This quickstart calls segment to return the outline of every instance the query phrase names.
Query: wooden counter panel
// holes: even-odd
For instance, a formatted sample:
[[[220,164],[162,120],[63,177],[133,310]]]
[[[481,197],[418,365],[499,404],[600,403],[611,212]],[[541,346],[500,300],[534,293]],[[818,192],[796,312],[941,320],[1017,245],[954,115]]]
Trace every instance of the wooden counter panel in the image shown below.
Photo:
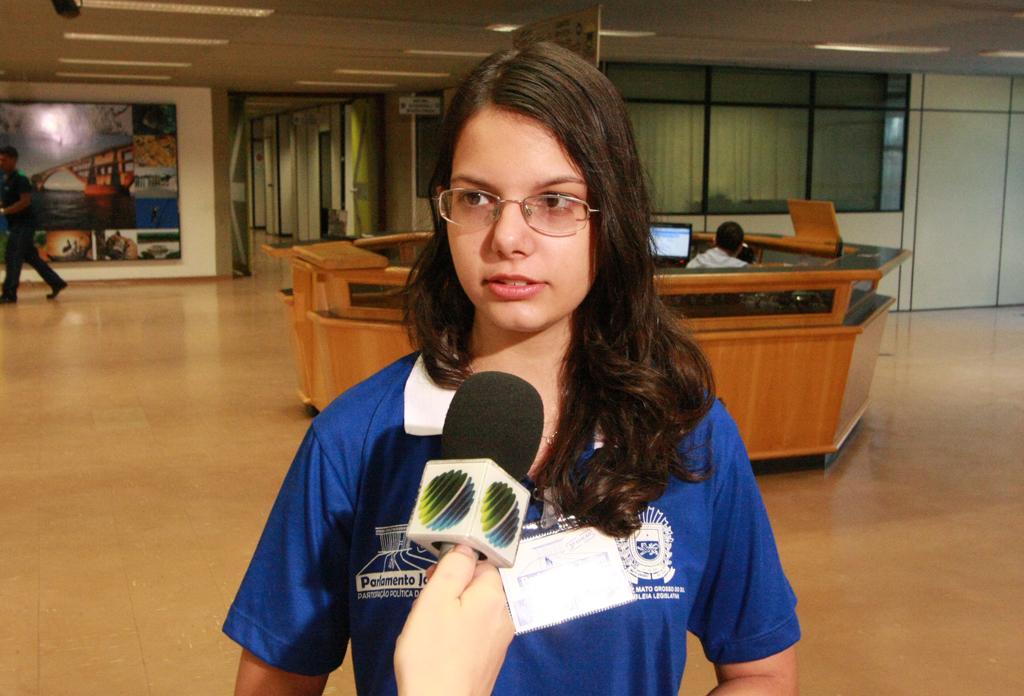
[[[402,322],[403,312],[402,307],[381,306],[380,303],[370,302],[360,306],[358,295],[353,299],[352,286],[365,285],[382,286],[399,290],[404,287],[407,274],[392,268],[371,270],[336,272],[326,272],[322,275],[325,298],[325,305],[316,309],[327,309],[338,316],[348,318]]]
[[[412,352],[404,327],[400,324],[342,319],[325,312],[313,312],[308,314],[313,330],[317,372],[313,379],[314,388],[313,403],[320,411],[347,389],[367,378],[395,360]]]
[[[813,335],[766,331],[755,331],[700,334],[696,336],[712,366],[718,393],[735,419],[752,459],[787,456],[791,453],[825,453],[834,451],[833,441],[836,430],[847,372],[857,334],[856,330],[819,330]]]
[[[314,300],[314,267],[296,258],[292,258],[292,310],[290,326],[297,357],[297,370],[300,387],[300,395],[304,403],[311,403],[312,396],[312,367],[314,363],[312,328],[306,315],[313,306]]]
[[[659,294],[690,294],[694,293],[772,291],[791,289],[806,289],[827,288],[863,280],[876,281],[882,277],[882,273],[876,269],[840,269],[828,267],[805,269],[789,266],[771,266],[769,271],[753,269],[749,271],[717,272],[702,269],[655,275],[655,283]]]
[[[321,269],[338,270],[373,268],[383,268],[388,266],[388,261],[386,257],[368,250],[356,247],[352,242],[340,241],[299,247],[295,247],[295,256],[304,260]]]
[[[297,383],[296,381],[297,392],[301,402],[309,406],[312,402],[310,397],[306,370],[306,364],[299,346],[299,341],[294,324],[294,296],[289,292],[279,290],[279,298],[282,302],[285,318],[285,324],[288,328],[288,337],[291,345]]]
[[[290,258],[294,253],[295,247],[284,247],[267,243],[261,243],[260,248],[264,253],[273,258]]]
[[[355,245],[362,248],[369,249],[390,247],[413,243],[425,243],[435,234],[431,231],[412,231],[414,232],[395,233],[377,236],[363,237],[354,241]]]

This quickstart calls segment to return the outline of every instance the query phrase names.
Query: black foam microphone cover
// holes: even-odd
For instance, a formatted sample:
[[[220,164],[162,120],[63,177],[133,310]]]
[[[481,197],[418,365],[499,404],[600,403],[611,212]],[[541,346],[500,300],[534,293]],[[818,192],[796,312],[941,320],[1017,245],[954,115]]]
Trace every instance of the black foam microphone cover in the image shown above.
[[[528,382],[508,373],[490,371],[475,374],[466,379],[454,395],[445,420],[442,437],[442,459],[467,459],[490,458],[517,480],[525,477],[538,451],[543,430],[543,405],[540,395]]]

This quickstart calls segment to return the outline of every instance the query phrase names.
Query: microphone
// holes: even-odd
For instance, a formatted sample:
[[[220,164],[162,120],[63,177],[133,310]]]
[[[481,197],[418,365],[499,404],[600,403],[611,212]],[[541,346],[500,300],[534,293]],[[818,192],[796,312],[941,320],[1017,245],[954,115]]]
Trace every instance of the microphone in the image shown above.
[[[442,436],[442,459],[427,461],[406,536],[439,557],[457,543],[466,544],[497,567],[511,567],[514,563],[530,494],[518,481],[527,474],[539,448],[543,427],[543,404],[537,391],[527,382],[510,374],[495,371],[474,374],[464,381],[454,395],[445,420]]]

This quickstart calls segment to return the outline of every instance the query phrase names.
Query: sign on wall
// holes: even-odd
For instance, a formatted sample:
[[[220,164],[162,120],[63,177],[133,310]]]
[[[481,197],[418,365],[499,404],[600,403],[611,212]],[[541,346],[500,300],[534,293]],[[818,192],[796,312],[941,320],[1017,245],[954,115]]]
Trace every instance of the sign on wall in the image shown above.
[[[52,261],[137,261],[181,258],[178,187],[176,106],[169,104],[112,104],[0,102],[0,145],[13,145],[19,152],[17,167],[32,182],[32,210],[37,230],[36,243],[43,257]]]
[[[442,113],[442,98],[438,96],[412,96],[399,96],[399,114],[403,116],[409,115],[418,116],[440,116]]]
[[[575,13],[540,21],[521,27],[512,34],[514,46],[521,49],[533,43],[544,41],[552,42],[570,50],[598,66],[600,59],[601,6],[598,5]]]

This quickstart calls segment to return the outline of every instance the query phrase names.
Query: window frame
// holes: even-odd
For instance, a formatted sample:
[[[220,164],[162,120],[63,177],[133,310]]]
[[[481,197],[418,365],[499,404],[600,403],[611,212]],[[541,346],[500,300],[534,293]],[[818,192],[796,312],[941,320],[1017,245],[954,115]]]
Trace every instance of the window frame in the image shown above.
[[[879,206],[865,209],[837,208],[838,213],[895,213],[904,211],[907,168],[909,118],[910,112],[910,75],[906,73],[794,69],[778,69],[746,66],[646,63],[602,62],[602,71],[608,74],[609,66],[622,65],[653,67],[663,70],[674,68],[687,69],[702,68],[704,72],[704,100],[689,99],[624,98],[625,103],[695,105],[704,107],[704,141],[700,208],[696,210],[656,210],[653,214],[670,216],[701,215],[746,215],[785,214],[786,210],[758,212],[741,212],[709,208],[709,193],[711,149],[711,119],[713,107],[792,109],[807,111],[807,140],[804,189],[805,198],[810,199],[812,194],[815,129],[815,114],[816,110],[881,112],[887,114],[898,112],[903,114],[903,127],[901,169],[898,206],[890,210],[880,208],[883,196],[879,194]],[[749,101],[717,101],[712,98],[713,81],[716,70],[736,71],[745,69],[766,72],[809,75],[809,92],[806,104],[780,103]],[[817,102],[817,88],[819,76],[837,74],[905,77],[907,87],[900,105],[851,106]],[[883,142],[882,155],[887,150]]]

